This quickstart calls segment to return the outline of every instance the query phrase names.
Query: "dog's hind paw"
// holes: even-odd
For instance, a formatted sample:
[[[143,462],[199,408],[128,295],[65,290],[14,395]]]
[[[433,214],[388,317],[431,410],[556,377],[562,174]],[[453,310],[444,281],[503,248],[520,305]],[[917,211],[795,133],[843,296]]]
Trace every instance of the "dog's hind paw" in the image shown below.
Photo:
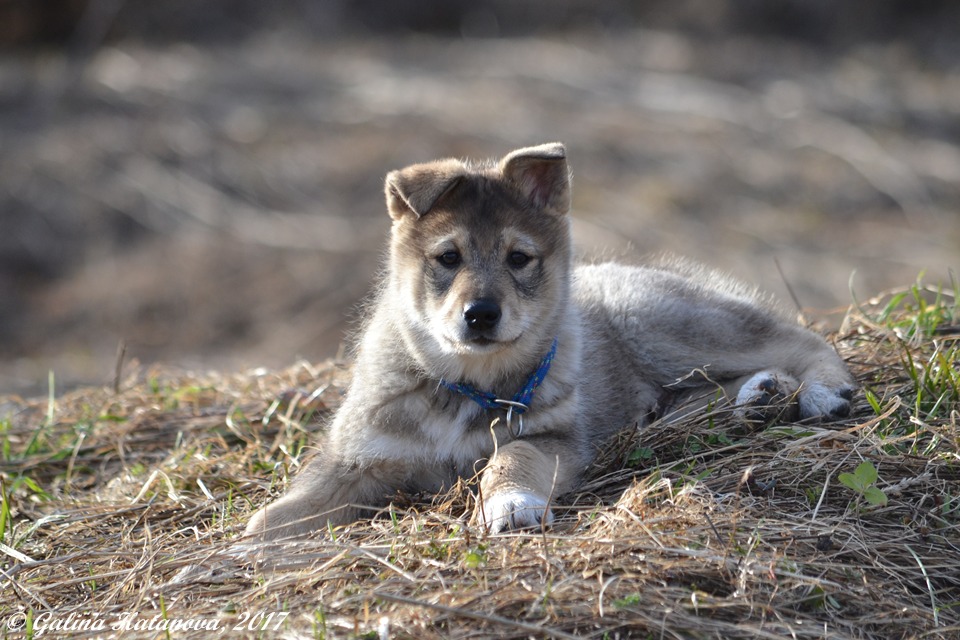
[[[795,395],[800,385],[793,377],[781,372],[771,371],[762,371],[750,377],[740,388],[736,400],[735,415],[741,420],[749,423],[772,424],[776,422],[791,421],[795,420],[798,413]]]
[[[544,498],[533,493],[521,491],[507,491],[484,498],[481,524],[492,533],[500,533],[513,530],[536,528],[543,526],[549,526],[553,521],[554,517]]]
[[[849,416],[851,409],[851,402],[856,388],[851,385],[843,385],[834,389],[821,383],[804,383],[800,390],[799,401],[801,418],[837,419]]]

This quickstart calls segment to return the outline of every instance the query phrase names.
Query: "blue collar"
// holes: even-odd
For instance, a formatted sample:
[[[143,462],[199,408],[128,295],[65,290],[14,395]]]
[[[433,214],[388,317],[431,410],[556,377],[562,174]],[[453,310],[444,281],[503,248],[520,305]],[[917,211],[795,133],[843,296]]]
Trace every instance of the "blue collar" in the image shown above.
[[[559,340],[555,337],[549,350],[540,362],[537,368],[528,379],[526,383],[514,396],[511,400],[502,399],[493,393],[480,391],[468,383],[451,383],[441,378],[440,384],[449,390],[463,395],[471,399],[485,409],[506,409],[510,412],[521,415],[528,409],[536,390],[547,376],[556,352]]]

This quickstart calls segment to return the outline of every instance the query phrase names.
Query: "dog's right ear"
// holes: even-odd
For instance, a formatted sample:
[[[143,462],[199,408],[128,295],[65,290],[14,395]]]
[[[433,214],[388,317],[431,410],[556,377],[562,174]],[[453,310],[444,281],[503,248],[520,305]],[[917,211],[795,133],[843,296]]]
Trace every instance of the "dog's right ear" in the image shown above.
[[[444,196],[455,188],[465,174],[465,166],[456,160],[448,160],[410,166],[400,170],[390,172],[386,177],[385,192],[388,212],[392,219],[399,220],[405,216],[412,215],[419,218],[429,212]]]

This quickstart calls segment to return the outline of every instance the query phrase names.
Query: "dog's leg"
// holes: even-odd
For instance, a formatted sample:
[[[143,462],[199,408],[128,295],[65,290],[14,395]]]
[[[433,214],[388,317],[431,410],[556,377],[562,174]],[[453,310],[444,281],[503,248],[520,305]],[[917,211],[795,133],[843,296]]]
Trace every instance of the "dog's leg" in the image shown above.
[[[818,337],[810,333],[804,342],[809,351],[785,349],[782,355],[774,346],[763,349],[754,355],[741,353],[738,357],[749,356],[743,362],[744,369],[718,374],[718,380],[682,390],[674,400],[674,406],[665,417],[676,420],[697,412],[723,398],[733,407],[734,415],[743,422],[768,425],[779,422],[793,422],[799,420],[835,420],[849,416],[856,384],[843,362],[833,349]],[[756,366],[752,373],[741,373]],[[716,361],[722,361],[722,354],[718,354]]]
[[[846,365],[831,345],[814,333],[801,327],[795,326],[781,329],[783,338],[771,341],[765,348],[768,370],[761,371],[747,380],[737,398],[762,400],[765,389],[783,397],[797,395],[799,419],[831,420],[847,417],[851,410],[851,401],[857,387],[854,379]]]
[[[666,387],[679,390],[674,406],[668,413],[669,419],[679,419],[714,403],[718,398],[724,398],[733,406],[736,417],[748,423],[767,424],[800,420],[832,420],[844,418],[850,414],[853,395],[858,387],[843,361],[830,345],[816,335],[804,329],[791,327],[756,348],[727,353],[717,350],[702,349],[696,352],[702,360],[711,363],[702,379],[690,375],[678,376],[678,380],[700,382],[694,385]],[[691,359],[674,360],[676,373],[686,367],[695,373],[703,370]]]
[[[363,511],[382,506],[392,492],[400,486],[403,480],[397,477],[404,465],[379,462],[369,464],[345,463],[336,456],[316,457],[297,477],[288,492],[278,500],[262,508],[253,515],[246,528],[245,535],[256,541],[265,541],[301,535],[332,525],[336,526],[357,520]]]
[[[386,502],[386,498],[399,484],[394,485],[396,469],[383,462],[364,465],[356,464],[343,464],[340,456],[328,455],[315,457],[295,479],[291,488],[284,496],[254,513],[248,523],[242,538],[223,554],[211,557],[202,563],[185,567],[172,579],[171,583],[219,582],[236,571],[238,562],[270,560],[270,554],[279,552],[264,543],[301,536],[329,525],[338,525],[355,521],[366,508],[380,506]]]
[[[747,421],[768,423],[801,419],[830,420],[843,418],[849,415],[856,384],[845,364],[833,348],[818,336],[804,329],[797,328],[792,343],[787,338],[782,344],[793,346],[779,353],[775,343],[764,350],[767,355],[758,357],[757,364],[768,367],[724,385],[731,397],[735,397],[736,414]]]
[[[663,417],[668,422],[674,422],[705,411],[710,411],[718,406],[732,408],[734,416],[742,422],[758,425],[768,425],[780,422],[795,422],[800,416],[798,397],[799,381],[784,371],[776,369],[768,369],[756,373],[740,376],[729,381],[706,383],[700,386],[684,390],[673,396]]]
[[[707,373],[721,384],[727,396],[734,400],[738,416],[750,421],[771,422],[779,420],[791,421],[798,419],[830,420],[843,418],[849,415],[856,383],[842,359],[830,345],[818,335],[804,328],[771,321],[765,339],[750,344],[749,332],[732,327],[727,332],[743,345],[738,349],[725,352],[710,344],[697,351],[702,359],[712,365],[707,368]]]
[[[537,446],[527,440],[515,440],[500,448],[484,469],[480,483],[481,501],[475,517],[482,526],[495,533],[514,529],[537,528],[551,524],[554,518],[548,503],[551,498],[566,493],[572,489],[578,477],[577,470],[583,466],[576,455],[576,447],[549,437],[543,436],[530,439],[537,442]]]
[[[775,420],[815,419],[828,420],[843,418],[849,415],[856,386],[854,379],[838,354],[822,338],[802,329],[796,329],[801,336],[792,343],[801,347],[786,351],[789,355],[785,358],[776,353],[776,348],[768,348],[767,369],[743,377],[734,384],[741,384],[735,395],[738,415],[752,421],[771,422]]]

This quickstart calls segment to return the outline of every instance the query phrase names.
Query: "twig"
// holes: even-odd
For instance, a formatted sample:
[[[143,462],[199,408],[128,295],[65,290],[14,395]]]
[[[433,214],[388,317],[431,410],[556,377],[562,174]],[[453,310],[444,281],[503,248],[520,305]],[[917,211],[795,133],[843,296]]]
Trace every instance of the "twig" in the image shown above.
[[[0,566],[0,576],[3,576],[10,584],[12,588],[20,590],[48,610],[51,610],[51,605],[43,598],[38,594],[27,588],[22,583],[18,581],[9,573]]]
[[[920,568],[925,580],[928,591],[930,596],[932,612],[935,626],[939,626],[939,619],[937,610],[935,594],[927,570],[919,557],[909,545],[904,545],[904,546],[914,558]]]
[[[704,512],[703,515],[707,521],[716,537],[722,549],[726,546],[719,532],[714,523],[710,517],[708,513]]]
[[[550,509],[550,505],[553,499],[556,486],[559,468],[559,454],[555,458],[555,467],[552,480],[551,488],[546,500],[544,512],[541,517],[541,531],[545,540],[546,532],[546,519]]]
[[[19,551],[1,542],[0,543],[0,552],[9,556],[23,563],[35,563],[33,559]]]
[[[788,293],[796,307],[800,323],[806,326],[808,323],[801,304],[797,295],[789,281],[788,281],[778,258],[774,256],[774,262],[778,272],[786,288]]]
[[[121,376],[126,350],[126,346],[125,342],[122,338],[118,344],[115,365],[113,383],[113,389],[114,395],[120,394],[120,387]]]
[[[399,575],[406,580],[414,584],[418,584],[418,579],[414,576],[391,563],[387,560],[378,556],[363,548],[358,546],[355,550],[358,553],[380,564]]]

